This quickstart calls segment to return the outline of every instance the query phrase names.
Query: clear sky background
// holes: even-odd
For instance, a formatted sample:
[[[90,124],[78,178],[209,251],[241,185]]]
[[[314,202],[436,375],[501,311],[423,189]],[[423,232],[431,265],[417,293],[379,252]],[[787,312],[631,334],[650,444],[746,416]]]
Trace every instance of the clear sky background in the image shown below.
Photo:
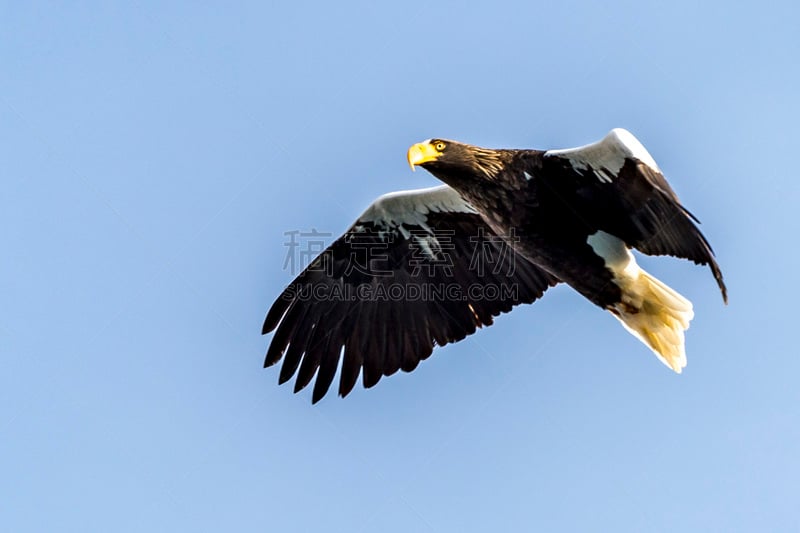
[[[66,3],[0,2],[0,528],[4,531],[647,531],[797,531],[800,484],[800,352],[797,346],[800,76],[797,2],[404,2],[388,7],[369,2],[203,3]],[[342,232],[374,198],[388,191],[437,185],[431,174],[410,171],[404,157],[408,145],[436,135],[491,147],[565,148],[597,140],[613,127],[627,127],[647,146],[716,249],[731,295],[725,308],[709,270],[671,258],[643,258],[643,266],[694,301],[696,314],[687,338],[689,364],[682,376],[674,375],[610,316],[563,286],[549,291],[538,304],[519,309],[463,342],[438,350],[412,374],[399,374],[341,400],[332,394],[312,408],[309,394],[277,386],[278,368],[261,369],[269,338],[259,336],[263,315],[292,275],[283,269],[287,230]]]

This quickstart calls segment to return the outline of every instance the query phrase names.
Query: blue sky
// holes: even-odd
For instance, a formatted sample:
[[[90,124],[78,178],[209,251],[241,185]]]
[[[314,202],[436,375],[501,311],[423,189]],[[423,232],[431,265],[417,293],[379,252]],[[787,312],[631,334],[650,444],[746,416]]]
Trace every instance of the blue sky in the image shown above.
[[[797,337],[798,134],[800,81],[796,2],[554,3],[301,3],[138,3],[134,5],[0,2],[0,351],[0,527],[8,531],[587,531],[786,531],[800,528],[795,498],[800,490],[800,403]],[[708,270],[670,258],[641,258],[640,264],[694,301],[696,316],[687,335],[688,367],[681,377],[669,371],[611,317],[563,286],[457,345],[438,350],[412,374],[396,375],[368,391],[357,388],[345,401],[331,395],[312,408],[309,393],[277,386],[278,369],[260,369],[269,339],[258,335],[265,310],[292,277],[283,268],[286,230],[342,232],[378,194],[438,183],[425,172],[410,173],[404,158],[408,145],[433,136],[495,147],[563,148],[597,140],[613,127],[628,128],[647,146],[716,249],[731,295],[726,308]]]

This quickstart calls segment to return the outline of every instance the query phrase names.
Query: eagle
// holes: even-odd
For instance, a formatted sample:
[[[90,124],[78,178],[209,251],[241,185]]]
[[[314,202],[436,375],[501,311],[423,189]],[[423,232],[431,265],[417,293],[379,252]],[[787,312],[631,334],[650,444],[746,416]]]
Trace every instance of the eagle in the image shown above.
[[[411,168],[422,167],[445,184],[437,187],[386,194],[376,199],[346,232],[319,255],[283,291],[267,313],[261,333],[275,332],[266,354],[265,368],[284,360],[278,377],[281,384],[296,376],[294,392],[304,389],[316,375],[311,402],[316,403],[327,393],[341,363],[338,392],[343,398],[355,387],[360,373],[366,389],[400,370],[411,372],[436,347],[461,340],[517,305],[536,302],[548,288],[563,282],[600,308],[608,311],[670,368],[679,374],[686,364],[684,333],[694,315],[691,302],[638,266],[630,249],[649,255],[670,255],[709,267],[727,304],[727,290],[712,248],[697,226],[700,222],[682,204],[649,153],[631,133],[618,127],[597,142],[576,148],[553,150],[483,148],[445,139],[432,139],[412,145],[406,154]]]

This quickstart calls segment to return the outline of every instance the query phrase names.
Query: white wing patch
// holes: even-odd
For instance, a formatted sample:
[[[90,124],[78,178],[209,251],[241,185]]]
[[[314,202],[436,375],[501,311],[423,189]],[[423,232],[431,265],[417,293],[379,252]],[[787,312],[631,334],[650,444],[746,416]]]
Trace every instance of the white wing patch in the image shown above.
[[[358,233],[366,231],[364,224],[372,224],[379,229],[377,233],[380,239],[386,239],[388,234],[397,232],[406,240],[413,239],[426,256],[434,258],[441,247],[435,232],[428,224],[428,214],[445,212],[478,214],[474,207],[466,201],[453,189],[446,185],[430,188],[395,192],[383,195],[373,202],[352,227],[351,231]],[[412,233],[415,228],[422,228],[428,235],[422,235],[418,232]]]
[[[393,192],[380,197],[359,217],[358,222],[371,222],[377,225],[390,226],[398,226],[402,233],[404,229],[401,225],[412,225],[421,227],[427,231],[433,233],[427,222],[427,214],[433,212],[454,212],[478,214],[477,210],[460,196],[455,190],[446,185],[436,187],[414,190]]]
[[[660,173],[660,170],[652,157],[638,140],[627,130],[620,128],[614,128],[603,139],[598,142],[575,148],[547,151],[544,156],[555,156],[568,159],[575,170],[586,170],[590,167],[595,171],[602,182],[610,182],[623,166],[626,159],[636,159],[649,166]]]
[[[524,176],[527,181],[531,180],[534,177],[526,171],[524,171]]]

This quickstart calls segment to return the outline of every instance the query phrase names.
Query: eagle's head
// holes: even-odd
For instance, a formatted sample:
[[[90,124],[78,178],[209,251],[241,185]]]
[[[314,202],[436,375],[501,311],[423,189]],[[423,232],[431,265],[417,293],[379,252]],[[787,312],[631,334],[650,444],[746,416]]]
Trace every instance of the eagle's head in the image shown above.
[[[493,181],[503,169],[507,156],[506,151],[488,149],[443,139],[430,139],[423,142],[415,144],[409,148],[407,156],[409,164],[414,171],[415,166],[421,166],[445,182],[450,183],[454,180],[462,181],[466,180],[470,181],[487,179]]]

